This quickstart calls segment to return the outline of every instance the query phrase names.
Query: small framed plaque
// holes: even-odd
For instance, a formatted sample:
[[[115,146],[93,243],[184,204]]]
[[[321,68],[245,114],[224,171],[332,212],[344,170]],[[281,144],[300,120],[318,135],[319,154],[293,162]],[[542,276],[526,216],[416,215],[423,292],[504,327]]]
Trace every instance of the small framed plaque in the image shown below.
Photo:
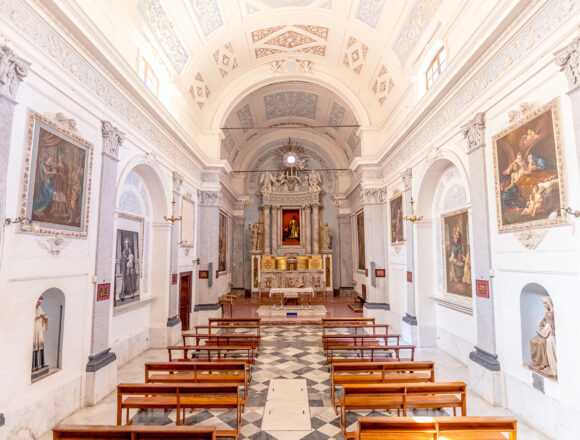
[[[177,274],[172,274],[172,285],[177,285],[177,281],[178,279]]]
[[[97,301],[108,300],[110,297],[110,283],[105,283],[103,284],[98,284],[97,289]]]
[[[200,270],[199,273],[199,279],[208,279],[209,277],[209,271],[207,270]]]
[[[407,281],[408,283],[412,283],[413,281],[413,273],[411,271],[407,271]]]
[[[375,276],[378,278],[384,278],[386,275],[386,270],[384,269],[375,269]]]
[[[476,280],[476,295],[479,297],[485,298],[489,298],[489,281],[485,280]]]

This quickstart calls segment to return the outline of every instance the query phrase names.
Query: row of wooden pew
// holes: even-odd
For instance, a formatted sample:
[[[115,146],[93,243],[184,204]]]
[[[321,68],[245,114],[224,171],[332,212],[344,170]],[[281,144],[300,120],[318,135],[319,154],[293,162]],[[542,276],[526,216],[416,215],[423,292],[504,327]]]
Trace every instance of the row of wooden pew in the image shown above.
[[[434,439],[438,438],[453,439],[507,439],[502,433],[508,433],[510,440],[516,439],[516,420],[503,418],[467,417],[466,398],[466,384],[462,382],[436,382],[433,361],[414,361],[415,346],[409,345],[400,345],[400,335],[388,333],[388,325],[376,325],[374,318],[334,318],[322,320],[322,342],[330,372],[330,385],[331,400],[336,412],[340,414],[340,426],[346,438],[369,439]],[[358,419],[358,432],[347,432],[347,412],[351,410],[375,410],[382,411],[397,410],[397,417],[362,417]],[[407,410],[420,408],[452,408],[454,417],[458,407],[461,411],[461,417],[407,418]],[[342,388],[343,396],[337,400],[337,387]],[[406,352],[410,357],[401,358],[401,352]]]
[[[260,319],[217,319],[210,319],[207,326],[197,326],[193,332],[185,331],[182,335],[184,345],[168,347],[168,362],[153,362],[145,364],[145,383],[122,383],[117,386],[117,426],[58,426],[53,431],[54,438],[87,438],[174,439],[195,439],[238,438],[242,423],[242,413],[244,409],[250,382],[251,370],[260,342]],[[236,411],[236,425],[234,430],[218,430],[214,427],[182,426],[186,421],[186,410],[217,409],[232,409]],[[176,426],[132,426],[131,410],[143,411],[150,409],[176,410]],[[175,357],[174,352],[182,353],[183,357]],[[194,345],[187,345],[193,340]]]

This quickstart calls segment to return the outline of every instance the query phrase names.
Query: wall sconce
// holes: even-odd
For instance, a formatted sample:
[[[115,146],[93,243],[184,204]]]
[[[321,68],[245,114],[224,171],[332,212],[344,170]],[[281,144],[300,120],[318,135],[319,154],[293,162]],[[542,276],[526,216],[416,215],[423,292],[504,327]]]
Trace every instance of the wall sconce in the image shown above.
[[[423,219],[423,216],[417,216],[415,215],[414,206],[414,202],[411,196],[410,205],[411,203],[411,216],[409,217],[405,216],[403,220],[406,221],[411,221],[412,223],[420,221]]]
[[[573,210],[569,207],[565,208],[561,207],[551,213],[550,214],[548,218],[553,220],[557,218],[559,214],[559,213],[563,211],[565,213],[573,216],[576,218],[580,217],[580,211],[574,210]]]
[[[334,199],[333,203],[335,207],[336,208],[338,209],[343,207],[344,203],[344,198],[342,198],[337,195],[336,195],[333,197]]]
[[[32,223],[32,220],[28,218],[18,217],[13,219],[7,218],[5,218],[4,222],[4,226],[7,226],[11,224],[15,224],[19,223],[30,224]]]
[[[196,265],[200,265],[200,258],[198,258],[193,260],[192,259],[192,263],[194,263]]]

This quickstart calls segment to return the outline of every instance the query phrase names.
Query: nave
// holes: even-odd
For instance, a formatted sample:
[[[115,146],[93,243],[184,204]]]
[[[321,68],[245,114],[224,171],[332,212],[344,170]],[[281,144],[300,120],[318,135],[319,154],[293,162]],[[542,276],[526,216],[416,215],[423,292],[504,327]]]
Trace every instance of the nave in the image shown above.
[[[330,380],[321,340],[321,327],[313,325],[297,326],[261,326],[261,345],[254,366],[239,438],[257,440],[291,440],[306,439],[310,440],[343,439],[338,417],[335,413],[330,398]],[[306,379],[308,391],[308,409],[310,416],[311,430],[303,431],[261,430],[270,381],[278,379]],[[415,360],[431,360],[435,362],[435,376],[438,381],[465,381],[467,385],[467,414],[471,416],[480,415],[517,418],[514,414],[502,408],[492,407],[479,396],[469,390],[467,367],[441,350],[434,348],[418,349],[415,354]],[[113,392],[93,407],[82,408],[63,420],[61,424],[115,424],[116,404],[116,393]],[[167,361],[167,349],[151,349],[141,354],[119,369],[118,376],[120,382],[143,382],[143,367],[144,363]],[[218,430],[235,430],[235,410],[199,410],[191,414],[187,413],[187,424],[215,425]],[[133,418],[133,424],[154,425],[169,425],[175,423],[175,410],[166,415],[160,410],[151,410],[137,415]],[[357,431],[357,416],[396,416],[395,410],[388,413],[373,411],[349,411],[347,415],[347,432]],[[517,438],[521,440],[547,440],[547,438],[523,422],[518,421]],[[409,416],[423,416],[430,417],[451,415],[450,410],[420,410],[409,411]],[[39,440],[50,440],[53,433],[47,432]],[[276,420],[284,425],[285,420]],[[293,411],[290,405],[287,410]]]

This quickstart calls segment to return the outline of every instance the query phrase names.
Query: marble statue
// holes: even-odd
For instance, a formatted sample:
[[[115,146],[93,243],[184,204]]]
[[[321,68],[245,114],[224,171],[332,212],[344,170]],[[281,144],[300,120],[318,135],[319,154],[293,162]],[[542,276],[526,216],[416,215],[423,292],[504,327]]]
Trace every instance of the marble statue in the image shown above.
[[[330,229],[328,223],[326,223],[322,226],[321,233],[322,249],[323,249],[327,250],[331,248],[331,234]]]
[[[260,181],[262,191],[267,192],[272,192],[273,190],[273,186],[276,181],[276,179],[272,174],[271,172],[266,172],[261,176]]]
[[[248,225],[251,235],[252,250],[258,250],[259,242],[259,227],[258,223],[254,223],[253,225]]]
[[[530,366],[540,370],[550,376],[557,376],[557,363],[555,339],[555,332],[553,304],[549,296],[542,297],[542,302],[546,311],[544,317],[540,323],[535,336],[530,339],[530,345],[531,361]]]
[[[308,181],[309,189],[312,192],[319,192],[320,190],[320,185],[319,187],[320,179],[319,173],[313,170],[308,173],[307,177]]]
[[[40,296],[37,302],[35,312],[35,319],[33,339],[33,348],[32,371],[39,370],[39,369],[45,367],[44,352],[44,336],[48,328],[48,316],[46,315],[41,307],[44,298]]]

